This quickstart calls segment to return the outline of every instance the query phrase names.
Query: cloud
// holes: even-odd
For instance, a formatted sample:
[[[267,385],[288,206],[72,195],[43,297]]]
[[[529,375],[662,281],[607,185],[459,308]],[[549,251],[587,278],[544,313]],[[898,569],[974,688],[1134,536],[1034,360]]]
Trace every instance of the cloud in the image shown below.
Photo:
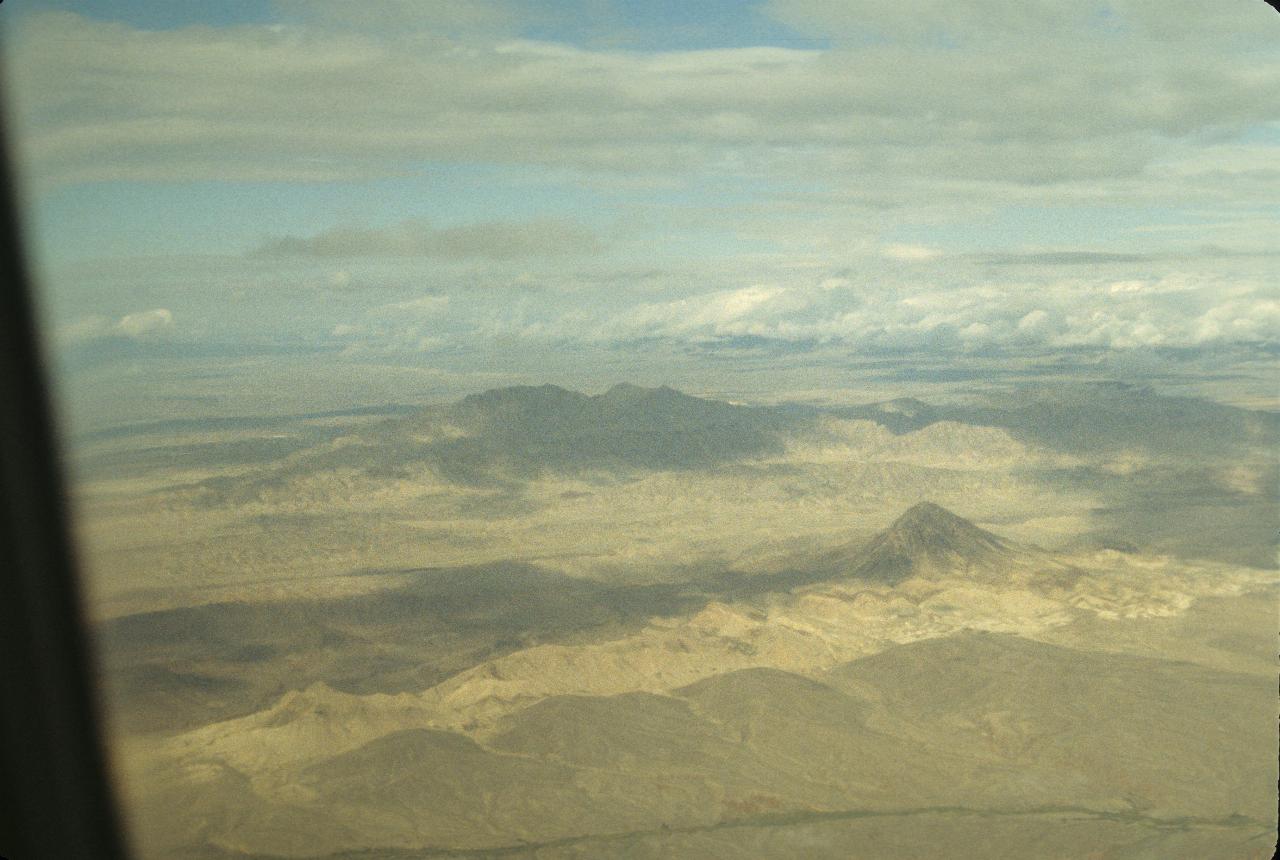
[[[888,259],[903,261],[921,261],[934,259],[941,255],[941,251],[921,245],[901,244],[888,244],[881,249],[881,255]]]
[[[668,337],[682,340],[737,336],[769,333],[770,323],[803,306],[796,294],[782,287],[759,285],[731,290],[723,290],[671,301],[638,304],[605,321],[587,334],[588,338],[597,341],[634,340],[652,337]],[[546,330],[549,334],[562,335],[569,334],[580,326],[581,318],[576,316]]]
[[[998,266],[1089,266],[1150,261],[1152,257],[1148,255],[1128,253],[1083,251],[1046,251],[1042,252],[1006,253],[979,255],[974,258],[987,265]]]
[[[115,327],[115,331],[124,336],[134,338],[144,337],[173,328],[173,314],[168,309],[159,308],[126,315],[119,320]]]
[[[1031,333],[1042,329],[1050,320],[1049,314],[1043,309],[1037,308],[1026,313],[1023,317],[1018,320],[1016,327],[1018,331]]]
[[[598,251],[601,245],[595,234],[580,225],[562,220],[543,219],[521,222],[495,222],[436,228],[422,220],[410,220],[385,228],[376,229],[336,227],[309,237],[290,236],[268,240],[251,253],[266,257],[431,257],[449,260],[508,260],[532,257],[554,257],[586,254]],[[351,277],[346,275],[344,286]]]
[[[403,301],[395,302],[384,306],[385,310],[395,313],[408,313],[423,316],[435,316],[446,310],[449,304],[449,297],[445,295],[438,295],[430,294]]]
[[[796,351],[828,345],[842,355],[880,350],[1132,350],[1276,344],[1270,248],[1278,235],[1268,208],[1280,191],[1280,19],[1260,4],[1023,1],[773,0],[768,12],[816,40],[705,50],[620,50],[546,27],[536,2],[354,4],[281,2],[278,23],[149,31],[68,13],[31,13],[10,30],[5,52],[22,167],[37,193],[82,182],[230,180],[332,182],[381,178],[462,194],[462,207],[417,210],[476,219],[475,223],[357,224],[270,238],[231,262],[149,260],[147,282],[94,265],[72,279],[59,308],[155,307],[135,314],[76,320],[64,328],[70,339],[159,337],[181,319],[184,335],[256,344],[315,341],[359,350],[488,349],[495,341],[641,348],[658,339],[694,355],[744,344]],[[282,194],[282,212],[304,199],[339,200],[373,186],[340,185],[312,198]],[[573,218],[513,219],[552,200]],[[453,177],[441,187],[417,179],[436,171]],[[562,34],[560,43],[527,39],[534,32]],[[484,174],[503,188],[465,187]]]
[[[1154,3],[1149,0],[1085,0],[1067,5],[1053,0],[917,0],[907,5],[893,0],[859,0],[855,3],[836,0],[769,0],[763,6],[768,13],[794,27],[827,38],[844,39],[889,38],[935,44],[942,41],[950,45],[1050,38],[1068,35],[1141,40],[1145,42],[1174,41],[1188,37],[1203,42],[1227,42],[1236,48],[1265,42],[1269,11],[1260,3],[1236,2],[1230,11],[1189,0]],[[1254,33],[1241,32],[1249,23],[1258,28]]]
[[[626,345],[666,341],[678,346],[813,349],[830,346],[853,352],[1001,350],[1042,354],[1083,349],[1130,350],[1156,348],[1194,349],[1223,345],[1273,348],[1280,344],[1280,305],[1264,284],[1205,274],[1173,273],[1163,277],[1123,281],[1090,276],[980,282],[967,288],[913,279],[867,287],[819,274],[810,280],[713,291],[662,301],[641,301],[622,308],[547,307],[532,316],[527,308],[488,324],[483,335],[562,343]]]
[[[109,338],[144,340],[171,331],[174,326],[174,316],[169,309],[157,308],[128,314],[114,321],[102,316],[88,316],[62,325],[55,333],[55,339],[64,344],[82,343]]]
[[[488,162],[626,176],[700,170],[796,178],[818,176],[844,189],[932,180],[929,191],[965,195],[965,183],[999,188],[1122,178],[1146,179],[1157,168],[1179,183],[1214,183],[1220,175],[1268,169],[1258,152],[1221,150],[1212,172],[1177,167],[1203,148],[1280,117],[1280,22],[1260,3],[1239,3],[1233,11],[1183,0],[1155,15],[1146,3],[929,2],[922,8],[881,0],[852,4],[807,0],[779,0],[770,7],[784,21],[843,37],[831,51],[766,47],[656,52],[613,51],[499,38],[450,41],[449,29],[496,34],[530,7],[514,4],[446,4],[438,13],[446,32],[414,42],[413,5],[397,4],[347,17],[335,3],[287,24],[147,32],[66,13],[32,14],[7,44],[22,156],[44,182],[61,183],[112,180],[274,179],[316,181],[402,175],[431,162]],[[490,23],[465,24],[464,17],[477,14]],[[356,20],[390,22],[361,29]]]
[[[1254,248],[1230,248],[1210,243],[1194,248],[1168,248],[1160,251],[1143,253],[1093,250],[1046,250],[972,254],[962,255],[967,259],[987,266],[1038,267],[1108,266],[1141,263],[1154,264],[1183,263],[1191,261],[1250,257],[1261,258],[1276,258],[1277,252],[1257,249],[1266,246],[1261,242]]]
[[[109,335],[113,327],[111,321],[101,316],[90,316],[60,325],[55,332],[55,340],[64,344],[71,344],[85,342],[104,337]]]
[[[430,293],[376,306],[366,311],[361,320],[339,323],[330,328],[329,337],[343,342],[343,355],[350,356],[364,355],[370,356],[428,352],[449,345],[449,340],[442,335],[450,331],[442,320],[452,303],[447,295]]]

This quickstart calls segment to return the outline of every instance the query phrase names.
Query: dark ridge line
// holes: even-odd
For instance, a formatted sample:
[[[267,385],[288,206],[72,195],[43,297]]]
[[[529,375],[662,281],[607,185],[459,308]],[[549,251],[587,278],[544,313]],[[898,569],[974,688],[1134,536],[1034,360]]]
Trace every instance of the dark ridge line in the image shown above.
[[[934,814],[977,817],[1075,816],[1075,820],[1129,822],[1168,832],[1186,832],[1195,827],[1238,827],[1249,825],[1259,828],[1263,837],[1271,832],[1271,825],[1238,813],[1216,818],[1193,816],[1162,818],[1148,816],[1135,811],[1111,812],[1075,806],[1045,806],[1019,810],[984,809],[955,806],[937,806],[890,810],[812,810],[765,814],[719,821],[711,824],[653,828],[611,833],[578,835],[537,842],[531,841],[487,848],[372,848],[318,855],[306,855],[303,860],[402,860],[431,857],[495,857],[519,855],[524,852],[566,847],[593,842],[609,843],[653,835],[693,834],[736,829],[800,825],[814,823],[872,818],[914,817]],[[300,860],[293,856],[256,854],[227,854],[249,860]]]

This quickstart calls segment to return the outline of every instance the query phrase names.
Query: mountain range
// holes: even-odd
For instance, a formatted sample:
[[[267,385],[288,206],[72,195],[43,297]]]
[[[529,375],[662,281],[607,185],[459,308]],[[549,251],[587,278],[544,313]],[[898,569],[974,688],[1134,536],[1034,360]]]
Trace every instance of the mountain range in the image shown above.
[[[119,719],[140,730],[178,728],[239,715],[264,705],[288,687],[320,682],[351,693],[402,692],[435,684],[472,665],[532,646],[637,630],[649,619],[695,614],[709,605],[727,600],[757,599],[824,582],[859,581],[889,585],[931,572],[964,571],[970,576],[1012,576],[1015,571],[1037,570],[1043,578],[1068,567],[1049,554],[1000,538],[932,503],[922,501],[868,541],[857,540],[817,554],[802,553],[785,562],[781,572],[753,575],[729,569],[686,582],[630,585],[567,577],[532,565],[508,564],[408,572],[392,586],[350,596],[294,601],[222,602],[128,615],[105,622],[99,632],[114,677]]]

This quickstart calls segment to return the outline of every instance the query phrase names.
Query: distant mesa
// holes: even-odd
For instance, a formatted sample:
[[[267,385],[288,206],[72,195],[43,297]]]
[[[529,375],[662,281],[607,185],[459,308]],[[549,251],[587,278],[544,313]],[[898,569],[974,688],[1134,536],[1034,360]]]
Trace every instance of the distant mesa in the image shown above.
[[[540,385],[518,385],[490,389],[463,397],[461,404],[479,405],[505,403],[572,403],[581,404],[593,401],[600,402],[630,402],[663,399],[701,401],[667,386],[650,388],[628,383],[616,383],[603,394],[591,395],[548,383]]]
[[[538,386],[529,386],[525,385],[491,389],[465,397],[454,406],[455,409],[490,410],[517,407],[527,408],[531,407],[552,408],[579,407],[590,399],[587,395],[552,384],[545,384]]]
[[[452,404],[426,408],[409,423],[420,426],[442,421],[472,439],[498,442],[498,452],[473,452],[476,463],[485,460],[481,453],[497,453],[506,460],[515,448],[529,447],[528,453],[544,458],[554,446],[571,461],[608,451],[613,459],[661,468],[684,465],[714,465],[728,460],[785,450],[781,437],[809,420],[804,416],[768,407],[744,405],[687,394],[669,386],[647,387],[621,382],[598,394],[587,394],[552,384],[509,386],[472,394]],[[636,447],[651,448],[635,463]]]
[[[525,420],[543,418],[578,422],[586,426],[602,426],[622,414],[636,417],[647,423],[660,422],[674,412],[683,415],[717,415],[736,409],[728,404],[687,395],[667,386],[649,388],[621,382],[600,395],[589,395],[550,384],[499,388],[467,396],[454,407],[463,412],[500,413],[508,419],[516,415]]]
[[[668,386],[662,386],[655,388],[649,388],[625,382],[613,385],[604,395],[599,395],[598,399],[614,402],[629,402],[644,401],[654,399],[694,399]]]

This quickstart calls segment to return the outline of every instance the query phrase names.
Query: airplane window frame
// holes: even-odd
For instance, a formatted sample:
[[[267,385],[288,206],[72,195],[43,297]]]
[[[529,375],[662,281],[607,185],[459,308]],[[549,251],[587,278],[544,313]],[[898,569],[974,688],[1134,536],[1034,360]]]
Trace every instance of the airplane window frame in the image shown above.
[[[0,842],[0,857],[12,860],[84,858],[123,860],[127,855],[108,773],[90,638],[84,621],[48,382],[37,329],[33,295],[22,241],[21,206],[14,181],[6,124],[0,116],[0,263],[5,288],[0,290],[0,388],[6,406],[0,410],[0,558],[5,584],[0,599]]]

